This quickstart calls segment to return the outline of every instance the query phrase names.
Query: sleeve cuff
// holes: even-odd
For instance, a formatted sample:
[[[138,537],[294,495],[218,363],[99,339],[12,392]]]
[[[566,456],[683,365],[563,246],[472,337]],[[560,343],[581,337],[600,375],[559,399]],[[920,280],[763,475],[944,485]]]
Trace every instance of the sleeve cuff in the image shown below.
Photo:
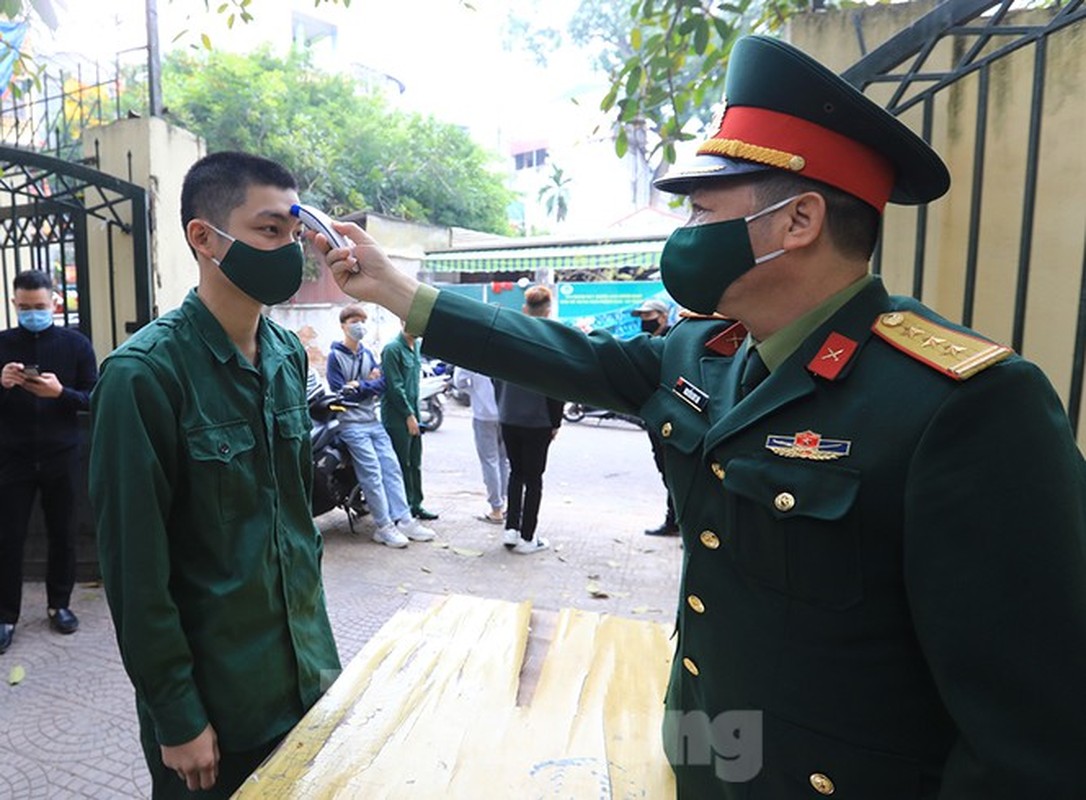
[[[406,332],[412,336],[422,336],[429,322],[430,317],[440,291],[430,285],[422,284],[417,289],[407,316],[405,327]]]
[[[197,737],[208,725],[209,721],[201,700],[194,689],[164,705],[153,706],[146,704],[154,722],[156,738],[161,745],[174,746],[186,743]]]

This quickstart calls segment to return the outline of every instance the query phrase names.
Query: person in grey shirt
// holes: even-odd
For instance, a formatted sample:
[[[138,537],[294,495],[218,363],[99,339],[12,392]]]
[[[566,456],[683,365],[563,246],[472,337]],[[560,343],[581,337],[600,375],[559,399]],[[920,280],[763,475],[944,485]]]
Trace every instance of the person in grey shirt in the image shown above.
[[[491,510],[479,518],[493,524],[502,524],[506,518],[504,512],[508,486],[509,464],[501,431],[501,427],[494,387],[488,376],[462,368],[456,367],[453,373],[452,383],[455,388],[466,392],[470,400],[473,418],[473,437]]]
[[[495,380],[494,385],[503,439],[510,464],[508,488],[508,503],[503,544],[514,553],[525,555],[545,550],[550,544],[545,538],[535,536],[542,495],[542,480],[550,444],[557,434],[562,418],[563,402],[508,382]],[[536,317],[549,317],[552,297],[550,290],[542,286],[535,286],[525,292],[524,314]]]

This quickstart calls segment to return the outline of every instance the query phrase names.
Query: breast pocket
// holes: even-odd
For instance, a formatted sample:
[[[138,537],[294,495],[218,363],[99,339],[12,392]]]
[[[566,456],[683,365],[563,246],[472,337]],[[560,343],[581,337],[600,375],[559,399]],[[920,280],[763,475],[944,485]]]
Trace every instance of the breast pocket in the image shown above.
[[[239,420],[194,428],[188,432],[187,439],[189,452],[193,462],[193,468],[190,476],[194,499],[205,499],[215,505],[224,524],[249,513],[257,499],[253,477],[253,452],[256,444],[253,432],[247,420]]]
[[[670,389],[659,388],[639,411],[650,433],[665,445],[664,455],[667,484],[675,506],[677,516],[680,521],[685,520],[687,506],[692,496],[692,491],[699,478],[704,482],[709,473],[700,460],[700,451],[708,425],[706,415],[678,398]]]
[[[278,488],[283,495],[308,497],[308,489],[306,483],[311,472],[309,435],[311,427],[311,419],[306,406],[298,406],[275,412],[276,450],[275,456],[277,471]]]
[[[827,464],[754,457],[738,457],[727,463],[723,485],[728,509],[727,537],[738,565],[755,580],[802,601],[839,610],[853,605],[863,597],[858,521],[855,507],[861,481],[857,471]]]

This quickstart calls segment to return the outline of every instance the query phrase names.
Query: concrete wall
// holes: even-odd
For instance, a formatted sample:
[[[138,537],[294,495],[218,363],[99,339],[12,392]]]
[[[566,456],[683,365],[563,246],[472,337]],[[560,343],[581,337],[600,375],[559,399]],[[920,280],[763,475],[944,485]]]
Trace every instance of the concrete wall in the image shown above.
[[[1035,215],[1028,254],[1030,263],[1023,354],[1043,368],[1066,403],[1069,394],[1086,230],[1086,158],[1080,142],[1086,126],[1086,92],[1082,91],[1081,75],[1086,74],[1086,25],[1076,24],[1048,37]],[[973,327],[991,338],[1010,344],[1021,248],[1035,47],[1029,46],[998,60],[991,69],[982,185],[977,283]],[[932,146],[946,159],[953,179],[949,194],[930,205],[922,300],[949,318],[962,319],[974,162],[979,77],[974,73],[941,92],[934,105]],[[861,57],[855,23],[857,19],[869,52],[935,5],[929,1],[796,16],[789,28],[788,39],[839,72]],[[885,218],[882,274],[891,293],[912,293],[915,254],[916,210],[892,206]],[[950,68],[954,58],[975,40],[958,38],[941,42],[923,71]],[[1010,23],[1039,24],[1053,13],[1044,10],[1012,13]],[[889,97],[891,86],[873,85],[866,94],[881,103]],[[915,108],[901,118],[915,130],[921,130],[921,115]],[[1079,422],[1080,444],[1086,445],[1086,415]]]
[[[183,178],[191,164],[204,154],[204,144],[193,135],[158,118],[123,120],[85,131],[85,153],[99,152],[99,170],[148,188],[151,223],[151,246],[153,315],[157,316],[179,305],[188,291],[197,283],[196,263],[187,246],[180,221],[180,195]],[[109,229],[92,225],[88,233],[90,268],[87,272],[93,303],[94,346],[100,359],[128,336],[124,323],[136,319],[132,238],[115,230],[110,238]],[[110,299],[110,275],[106,268],[110,244],[113,251],[113,296],[116,324],[111,337]],[[129,215],[132,209],[126,204],[118,208]]]

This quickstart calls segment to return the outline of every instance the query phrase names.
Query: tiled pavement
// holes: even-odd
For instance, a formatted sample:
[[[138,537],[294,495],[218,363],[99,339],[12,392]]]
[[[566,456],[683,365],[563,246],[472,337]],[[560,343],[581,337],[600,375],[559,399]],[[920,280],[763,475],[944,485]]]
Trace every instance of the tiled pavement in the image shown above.
[[[450,402],[444,428],[424,438],[424,484],[427,506],[441,515],[432,525],[438,534],[437,544],[413,544],[404,552],[378,546],[369,541],[370,522],[364,519],[353,536],[339,511],[317,520],[326,538],[324,576],[332,623],[343,662],[348,661],[387,619],[405,605],[427,604],[443,593],[461,593],[512,600],[530,599],[538,609],[578,608],[656,620],[670,620],[674,613],[681,553],[677,540],[644,537],[641,530],[660,523],[664,496],[644,433],[619,423],[565,425],[552,448],[545,483],[539,533],[552,541],[553,550],[527,557],[513,555],[500,547],[500,528],[476,519],[487,508],[471,439],[469,411]],[[102,589],[93,585],[79,585],[72,600],[82,624],[77,634],[63,638],[51,632],[44,615],[44,586],[38,582],[25,584],[23,614],[12,648],[0,658],[0,800],[83,798],[106,799],[147,797],[149,782],[138,745],[131,687],[121,666]],[[16,665],[26,673],[18,686],[8,681]]]

